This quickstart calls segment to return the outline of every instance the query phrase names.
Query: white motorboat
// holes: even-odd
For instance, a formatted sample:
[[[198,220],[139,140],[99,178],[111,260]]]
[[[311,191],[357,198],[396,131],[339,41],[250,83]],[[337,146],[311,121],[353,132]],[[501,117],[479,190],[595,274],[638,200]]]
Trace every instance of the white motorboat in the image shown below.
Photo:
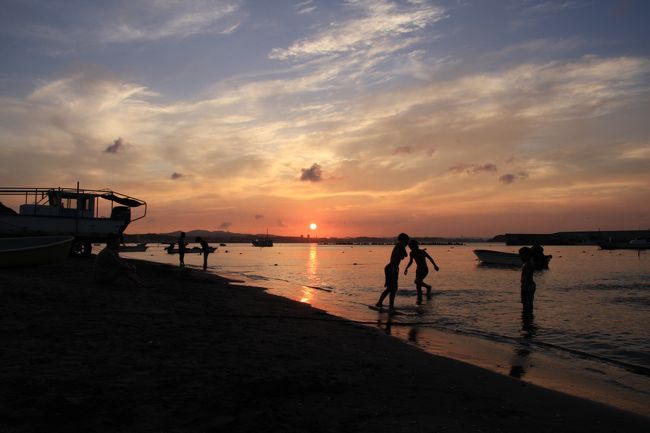
[[[82,189],[78,188],[0,188],[0,199],[6,202],[0,208],[0,237],[55,235],[65,235],[74,237],[72,250],[74,254],[88,256],[91,252],[93,242],[105,242],[109,233],[121,235],[130,223],[146,216],[147,205],[145,201],[110,190],[96,190]],[[132,217],[131,208],[142,208],[138,217]],[[6,206],[18,206],[18,212]]]

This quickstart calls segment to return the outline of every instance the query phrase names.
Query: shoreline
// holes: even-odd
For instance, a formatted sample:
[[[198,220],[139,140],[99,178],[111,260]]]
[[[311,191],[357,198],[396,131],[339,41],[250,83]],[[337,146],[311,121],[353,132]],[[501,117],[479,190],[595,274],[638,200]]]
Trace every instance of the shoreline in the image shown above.
[[[529,337],[523,336],[518,338],[501,336],[497,339],[486,339],[479,335],[427,324],[421,325],[416,322],[401,322],[402,316],[397,316],[387,323],[386,315],[365,311],[353,313],[347,310],[333,311],[320,302],[315,306],[309,301],[307,304],[348,321],[373,327],[429,354],[456,360],[506,376],[513,377],[523,382],[603,404],[644,416],[650,417],[650,407],[645,402],[648,398],[647,391],[650,387],[650,377],[643,367],[599,358],[592,355],[556,347]],[[302,303],[300,297],[292,296],[292,290],[279,290],[272,282],[264,280],[263,288],[271,294]],[[241,284],[259,286],[261,281],[246,279]],[[241,276],[222,270],[224,275],[230,278],[241,278]],[[375,319],[369,319],[368,313]]]
[[[132,259],[147,287],[108,287],[91,284],[92,259],[73,259],[57,265],[5,270],[0,275],[1,323],[6,342],[0,373],[1,430],[11,432],[48,430],[53,431],[251,431],[255,430],[376,432],[401,431],[585,431],[648,431],[650,418],[542,388],[468,364],[430,354],[385,335],[380,329],[355,324],[304,304],[264,292],[261,288],[229,284],[233,281],[192,270],[187,277],[173,266]]]

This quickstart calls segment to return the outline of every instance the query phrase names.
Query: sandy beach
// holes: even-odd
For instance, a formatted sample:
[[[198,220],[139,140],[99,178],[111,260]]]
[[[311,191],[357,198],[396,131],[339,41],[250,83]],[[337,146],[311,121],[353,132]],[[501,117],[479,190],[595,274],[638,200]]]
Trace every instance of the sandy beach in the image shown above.
[[[348,322],[302,304],[265,293],[262,289],[231,284],[228,280],[194,270],[184,273],[172,266],[134,260],[146,287],[134,287],[126,283],[115,288],[91,283],[92,259],[71,259],[62,264],[23,269],[3,269],[0,275],[0,328],[3,336],[0,357],[0,431],[7,432],[250,432],[254,431],[357,432],[650,432],[650,419],[551,391],[449,359],[433,356],[384,334],[380,329]]]

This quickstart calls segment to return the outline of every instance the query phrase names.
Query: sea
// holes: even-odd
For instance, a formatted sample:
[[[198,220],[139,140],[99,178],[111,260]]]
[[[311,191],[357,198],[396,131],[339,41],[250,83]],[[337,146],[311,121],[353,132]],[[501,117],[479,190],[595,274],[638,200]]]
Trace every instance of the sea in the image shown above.
[[[423,246],[441,268],[438,273],[431,267],[426,281],[433,286],[432,293],[418,305],[414,281],[415,263],[404,276],[405,260],[400,267],[400,288],[395,303],[398,314],[390,316],[367,308],[376,303],[384,284],[383,269],[390,255],[392,245],[329,245],[302,243],[298,244],[277,244],[269,248],[258,248],[248,244],[211,245],[219,248],[209,256],[208,271],[237,280],[244,284],[267,288],[270,293],[306,303],[334,315],[377,328],[425,351],[489,369],[527,384],[538,385],[650,416],[650,252],[626,250],[604,251],[595,246],[547,246],[544,253],[553,255],[548,270],[538,271],[534,277],[537,285],[534,316],[524,315],[519,300],[520,269],[516,267],[497,267],[481,265],[473,253],[474,248],[516,253],[517,248],[498,244],[433,245]],[[150,244],[146,252],[121,254],[127,257],[174,264],[178,264],[178,255],[168,255],[163,244]],[[201,269],[202,255],[186,254],[185,263],[192,268]]]

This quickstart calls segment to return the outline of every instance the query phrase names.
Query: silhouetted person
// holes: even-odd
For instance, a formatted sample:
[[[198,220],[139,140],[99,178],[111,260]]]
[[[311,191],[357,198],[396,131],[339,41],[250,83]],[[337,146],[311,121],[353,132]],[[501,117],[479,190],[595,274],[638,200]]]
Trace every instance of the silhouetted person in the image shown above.
[[[179,243],[178,241],[179,259],[180,267],[183,268],[185,267],[184,259],[186,243],[185,240],[185,232],[180,232]]]
[[[203,270],[205,271],[207,270],[207,266],[208,256],[210,252],[209,246],[207,241],[203,240],[201,237],[196,237],[195,241],[199,243],[200,243],[202,251],[203,259]]]
[[[531,249],[527,247],[522,247],[519,251],[519,255],[523,263],[521,271],[521,302],[523,306],[524,312],[528,312],[532,313],[533,309],[533,304],[536,285],[533,279],[533,275],[535,268]]]
[[[431,292],[432,286],[424,282],[424,278],[428,275],[429,271],[426,260],[430,260],[433,265],[436,272],[439,271],[439,268],[431,256],[427,252],[426,250],[419,248],[419,242],[414,239],[409,241],[408,245],[411,251],[410,254],[410,259],[404,271],[404,275],[407,275],[409,268],[415,260],[416,266],[416,274],[415,283],[417,291],[417,304],[420,304],[422,300],[422,287],[427,287],[427,296],[430,296]]]
[[[406,246],[410,238],[407,234],[401,232],[391,254],[390,261],[384,268],[385,278],[385,286],[386,288],[382,293],[376,305],[378,308],[382,308],[384,299],[389,295],[389,310],[394,312],[394,301],[398,288],[399,268],[399,264],[406,256],[407,258]]]
[[[120,258],[118,253],[120,238],[117,234],[109,234],[107,240],[106,247],[96,256],[93,268],[93,278],[96,283],[111,284],[124,277],[139,286],[143,284],[137,275],[134,266],[124,261]]]

